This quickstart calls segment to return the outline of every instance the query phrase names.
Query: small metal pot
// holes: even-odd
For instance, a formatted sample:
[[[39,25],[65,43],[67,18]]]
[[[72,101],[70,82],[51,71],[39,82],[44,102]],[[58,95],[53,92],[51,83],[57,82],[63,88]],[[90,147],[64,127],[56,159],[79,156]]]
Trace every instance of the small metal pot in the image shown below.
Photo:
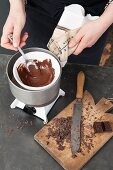
[[[24,51],[25,53],[37,51],[42,52],[48,53],[49,54],[56,58],[59,64],[60,68],[60,73],[58,78],[55,83],[51,86],[42,90],[38,90],[34,91],[26,89],[25,89],[18,84],[13,75],[13,68],[14,64],[19,57],[20,57],[20,53],[19,52],[12,56],[12,57],[8,63],[7,66],[6,71],[10,87],[10,89],[15,98],[16,98],[20,101],[30,106],[45,106],[49,104],[55,100],[58,95],[60,87],[60,81],[62,69],[61,70],[61,65],[59,61],[55,55],[49,51],[44,49],[38,48],[27,48],[29,49],[24,49]]]

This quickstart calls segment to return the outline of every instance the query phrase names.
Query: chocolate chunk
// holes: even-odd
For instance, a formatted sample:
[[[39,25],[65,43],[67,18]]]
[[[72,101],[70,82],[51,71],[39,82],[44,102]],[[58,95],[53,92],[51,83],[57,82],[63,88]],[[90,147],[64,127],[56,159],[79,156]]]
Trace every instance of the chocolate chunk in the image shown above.
[[[109,121],[106,121],[102,122],[94,122],[93,126],[95,133],[99,133],[108,132],[112,132],[112,130],[111,125]]]
[[[103,132],[102,123],[100,122],[94,122],[93,126],[95,133],[102,133]]]
[[[112,128],[110,122],[106,121],[105,123],[104,121],[104,127],[106,132],[112,132]]]

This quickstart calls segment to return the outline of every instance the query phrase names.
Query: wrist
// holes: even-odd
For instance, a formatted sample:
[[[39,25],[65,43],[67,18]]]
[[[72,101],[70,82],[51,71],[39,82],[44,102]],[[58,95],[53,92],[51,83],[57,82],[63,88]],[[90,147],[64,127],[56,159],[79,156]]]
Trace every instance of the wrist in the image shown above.
[[[17,1],[13,0],[9,0],[10,6],[10,10],[16,10],[14,11],[20,10],[25,11],[25,5],[24,0],[15,0]]]
[[[107,30],[111,25],[113,22],[113,3],[109,4],[109,5],[105,10],[104,12],[100,17],[99,19],[100,21],[99,20],[100,24],[102,24],[103,28]]]
[[[108,29],[111,24],[108,22],[107,22],[106,18],[102,17],[100,17],[99,20],[99,25],[100,29],[104,32]]]

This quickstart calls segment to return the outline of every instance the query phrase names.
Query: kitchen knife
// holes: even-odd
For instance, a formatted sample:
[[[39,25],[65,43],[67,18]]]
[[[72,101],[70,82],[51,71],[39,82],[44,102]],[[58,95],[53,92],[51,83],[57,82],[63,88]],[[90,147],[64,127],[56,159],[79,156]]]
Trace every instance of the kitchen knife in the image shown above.
[[[81,133],[81,120],[82,110],[82,106],[83,90],[85,80],[85,76],[83,72],[81,70],[78,74],[77,79],[77,87],[76,100],[76,104],[73,105],[73,113],[72,117],[71,132],[71,148],[73,156],[77,151],[79,151],[80,147]]]

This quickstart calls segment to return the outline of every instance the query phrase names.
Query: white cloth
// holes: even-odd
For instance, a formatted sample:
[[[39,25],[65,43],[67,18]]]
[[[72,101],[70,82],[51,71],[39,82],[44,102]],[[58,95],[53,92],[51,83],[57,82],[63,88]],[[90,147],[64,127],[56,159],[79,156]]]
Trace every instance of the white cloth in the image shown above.
[[[70,55],[74,52],[77,47],[77,45],[72,48],[70,48],[69,49],[68,44],[70,40],[79,30],[83,25],[91,21],[91,20],[95,20],[99,18],[98,16],[92,16],[89,14],[85,16],[85,12],[84,8],[80,5],[76,4],[73,4],[66,7],[65,8],[63,13],[59,21],[57,26],[54,31],[52,36],[49,41],[47,45],[48,49],[52,52],[60,59],[62,65],[63,67],[66,63],[69,55]]]

